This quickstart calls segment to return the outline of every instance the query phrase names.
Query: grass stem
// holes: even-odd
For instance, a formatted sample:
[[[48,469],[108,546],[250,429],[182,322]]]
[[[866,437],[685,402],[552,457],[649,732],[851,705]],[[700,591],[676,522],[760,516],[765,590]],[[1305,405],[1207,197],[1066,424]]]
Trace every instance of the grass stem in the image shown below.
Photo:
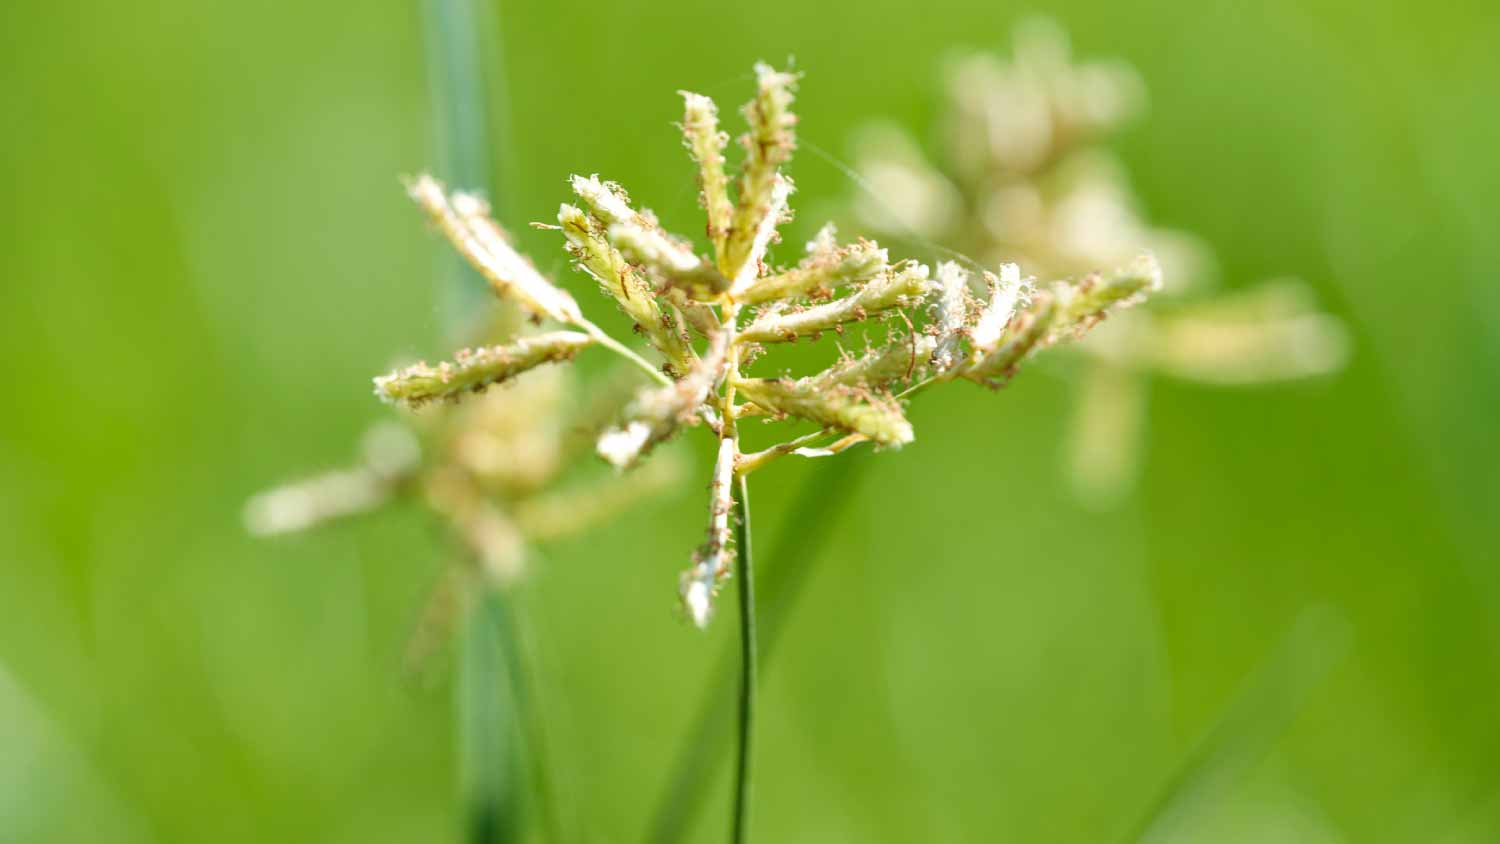
[[[810,472],[787,512],[797,514],[795,523],[788,522],[779,529],[760,571],[757,653],[763,668],[774,654],[783,629],[818,562],[820,550],[839,525],[840,510],[855,498],[854,491],[869,455],[853,454]],[[738,677],[733,665],[740,655],[726,651],[704,695],[690,729],[685,732],[674,763],[647,826],[644,841],[654,844],[673,844],[683,840],[705,802],[705,793],[715,780],[714,773],[728,748],[730,735],[723,713],[732,706]]]
[[[751,531],[747,478],[741,475],[738,479],[737,510],[737,540],[740,578],[738,586],[741,640],[738,721],[738,752],[734,796],[734,822],[732,839],[735,844],[746,844],[749,840],[753,745],[756,697],[757,653],[755,607],[754,570],[750,535]]]
[[[577,324],[596,341],[602,346],[617,354],[651,376],[653,380],[662,385],[668,385],[673,382],[659,369],[601,329],[591,321],[585,319]]]

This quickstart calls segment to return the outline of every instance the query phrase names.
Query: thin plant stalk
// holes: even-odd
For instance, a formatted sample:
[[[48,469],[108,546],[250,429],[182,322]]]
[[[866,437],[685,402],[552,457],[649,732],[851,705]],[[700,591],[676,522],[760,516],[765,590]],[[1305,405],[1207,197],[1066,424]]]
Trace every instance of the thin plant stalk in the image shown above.
[[[507,596],[488,588],[478,597],[463,635],[456,711],[466,839],[474,844],[495,844],[517,840],[521,834],[520,809],[524,772],[519,728],[515,721],[516,701],[524,696],[524,678]],[[504,201],[491,168],[492,143],[485,52],[487,46],[497,54],[491,58],[498,67],[498,51],[489,24],[493,23],[484,0],[426,0],[424,11],[430,85],[439,154],[450,179],[471,188],[485,188]],[[449,333],[462,334],[467,317],[484,298],[486,285],[476,272],[452,255],[441,292]]]
[[[836,528],[842,508],[854,497],[849,492],[856,485],[869,457],[855,453],[844,460],[832,461],[808,476],[788,512],[800,514],[795,524],[787,523],[778,532],[760,574],[757,637],[758,654],[763,668],[773,655],[781,634],[819,559],[821,549]],[[730,732],[722,715],[733,703],[738,677],[731,664],[740,655],[725,651],[699,706],[691,727],[684,736],[649,823],[644,841],[654,844],[673,844],[682,840],[704,804],[704,796],[729,745]]]
[[[738,752],[734,796],[734,823],[732,840],[737,844],[744,844],[749,841],[753,745],[757,685],[757,656],[754,573],[751,540],[750,508],[747,476],[739,475],[736,500],[737,520],[737,540],[740,574],[738,589],[740,617],[740,674],[738,720]]]
[[[515,636],[507,597],[491,589],[479,597],[466,625],[462,649],[456,714],[460,723],[460,766],[465,798],[464,834],[468,842],[483,843],[515,841],[520,837],[518,780],[525,776],[520,764],[520,736],[509,699],[520,667],[515,660]]]

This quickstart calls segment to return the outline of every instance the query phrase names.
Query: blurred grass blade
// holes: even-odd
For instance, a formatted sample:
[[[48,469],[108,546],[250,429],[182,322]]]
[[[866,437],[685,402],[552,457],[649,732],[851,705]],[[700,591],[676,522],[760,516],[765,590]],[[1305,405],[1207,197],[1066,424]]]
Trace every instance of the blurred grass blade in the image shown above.
[[[783,628],[818,561],[821,550],[838,525],[840,512],[855,496],[855,487],[870,456],[854,453],[810,472],[792,505],[785,510],[788,516],[758,571],[758,630],[759,664],[762,670],[768,663]],[[714,783],[718,766],[730,747],[731,727],[721,714],[734,708],[739,680],[739,642],[724,653],[690,730],[686,733],[647,829],[646,841],[661,844],[681,841],[703,806],[705,792]]]
[[[505,595],[487,589],[479,598],[465,630],[457,700],[459,724],[459,754],[465,816],[466,840],[475,844],[497,844],[517,840],[520,836],[521,752],[514,697],[520,678],[513,658],[515,639]]]
[[[467,840],[475,844],[500,844],[520,839],[524,769],[516,703],[525,696],[524,676],[518,661],[518,646],[505,595],[488,588],[479,596],[464,633],[457,700],[459,755]],[[484,0],[426,0],[424,11],[428,73],[439,168],[448,181],[467,190],[489,191],[497,212],[503,216],[504,193],[494,180],[491,165],[492,144],[486,66],[501,69],[496,14]],[[449,335],[462,338],[487,293],[487,284],[454,253],[445,250],[445,281],[439,291]],[[504,92],[497,79],[496,92]]]
[[[515,677],[527,681],[524,686],[514,683],[520,708],[528,771],[531,782],[531,793],[542,832],[542,840],[559,844],[571,844],[580,840],[574,831],[574,814],[564,809],[568,804],[556,779],[556,772],[548,765],[553,745],[553,735],[548,728],[549,698],[543,657],[536,634],[534,606],[518,593],[513,604],[515,615],[515,641],[518,646]]]
[[[500,14],[485,0],[426,0],[424,7],[429,90],[433,111],[434,138],[438,171],[447,182],[457,188],[487,193],[496,217],[504,219],[508,199],[494,177],[491,155],[497,145],[491,142],[491,93],[504,97],[504,84],[497,21]],[[486,282],[450,250],[443,250],[443,262],[449,280],[440,291],[449,332],[461,332],[487,294]],[[494,112],[500,123],[496,136],[506,141],[504,99]],[[496,74],[494,86],[486,85],[487,67]]]
[[[1243,688],[1181,768],[1169,781],[1126,841],[1156,844],[1194,840],[1191,831],[1193,822],[1227,800],[1234,785],[1252,769],[1303,710],[1314,690],[1326,680],[1348,651],[1350,635],[1346,620],[1333,610],[1317,607],[1304,610],[1272,654],[1247,679]]]

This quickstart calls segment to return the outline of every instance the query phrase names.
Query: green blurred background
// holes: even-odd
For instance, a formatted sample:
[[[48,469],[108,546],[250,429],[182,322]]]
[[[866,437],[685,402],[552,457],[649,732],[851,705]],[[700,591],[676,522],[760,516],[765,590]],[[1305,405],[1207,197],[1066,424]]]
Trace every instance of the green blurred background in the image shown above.
[[[513,228],[548,270],[556,241],[513,225],[552,218],[569,172],[602,172],[690,231],[695,193],[673,123],[679,87],[720,98],[726,113],[747,96],[753,60],[789,57],[804,71],[802,137],[838,155],[860,122],[887,116],[930,138],[941,58],[954,47],[1002,47],[1024,13],[1054,15],[1085,57],[1119,57],[1135,64],[1151,89],[1151,112],[1120,145],[1155,222],[1195,231],[1217,248],[1229,286],[1295,273],[1313,283],[1324,306],[1349,321],[1356,349],[1347,371],[1312,383],[1247,391],[1155,384],[1139,492],[1123,508],[1101,513],[1074,504],[1059,461],[1072,394],[1064,365],[1032,373],[1000,395],[945,390],[917,403],[918,443],[867,460],[764,680],[756,822],[761,841],[1500,841],[1500,20],[1488,3],[1367,4],[1341,1],[1055,3],[1044,9],[988,1],[503,4],[511,143],[498,161]],[[435,163],[419,8],[413,3],[7,2],[0,7],[0,347],[9,384],[0,414],[0,841],[454,841],[460,831],[449,685],[413,689],[399,658],[441,557],[430,523],[412,509],[274,543],[243,534],[239,508],[249,493],[351,456],[357,434],[382,414],[367,378],[397,356],[445,350],[435,277],[441,248],[403,197],[396,178]],[[671,611],[676,574],[703,529],[701,484],[546,553],[525,595],[542,670],[560,801],[578,841],[635,841],[733,625],[704,637]],[[801,529],[794,495],[823,464],[787,463],[755,476],[756,528],[761,547]],[[793,167],[804,210],[852,191],[848,177],[805,154]],[[726,815],[722,774],[696,836],[721,841]]]

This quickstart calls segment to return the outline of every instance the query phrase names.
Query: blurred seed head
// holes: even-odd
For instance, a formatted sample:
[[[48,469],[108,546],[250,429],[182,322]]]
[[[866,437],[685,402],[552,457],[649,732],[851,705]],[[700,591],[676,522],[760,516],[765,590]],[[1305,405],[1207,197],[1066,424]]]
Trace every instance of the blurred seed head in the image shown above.
[[[1287,296],[1288,285],[1276,285],[1283,308],[1240,305],[1238,293],[1219,305],[1208,295],[1217,275],[1212,251],[1192,234],[1154,226],[1145,218],[1122,161],[1104,145],[1145,108],[1145,88],[1137,74],[1121,62],[1075,60],[1063,30],[1051,21],[1036,19],[1017,25],[1009,53],[969,52],[954,54],[945,65],[940,159],[935,165],[906,133],[887,124],[873,124],[855,136],[856,167],[870,187],[851,202],[855,217],[881,232],[939,242],[1007,270],[985,278],[989,299],[970,315],[971,365],[962,375],[992,385],[1003,384],[1020,361],[1038,349],[1094,330],[1103,318],[1151,293],[1158,309],[1122,313],[1078,348],[1101,369],[1084,373],[1077,420],[1069,464],[1079,494],[1095,503],[1118,500],[1134,479],[1139,420],[1126,416],[1145,412],[1137,381],[1152,373],[1219,385],[1250,385],[1326,374],[1340,369],[1348,353],[1347,333],[1336,319],[1320,313],[1308,296]],[[1157,262],[1149,284],[1111,304],[1101,300],[1100,272],[1130,265],[1143,253]],[[1082,279],[1076,286],[1049,286],[1043,302],[1025,301],[1009,268],[1018,265],[1041,279]],[[950,359],[940,342],[936,364]],[[1104,458],[1106,438],[1118,452]],[[1108,379],[1132,382],[1108,387]]]

